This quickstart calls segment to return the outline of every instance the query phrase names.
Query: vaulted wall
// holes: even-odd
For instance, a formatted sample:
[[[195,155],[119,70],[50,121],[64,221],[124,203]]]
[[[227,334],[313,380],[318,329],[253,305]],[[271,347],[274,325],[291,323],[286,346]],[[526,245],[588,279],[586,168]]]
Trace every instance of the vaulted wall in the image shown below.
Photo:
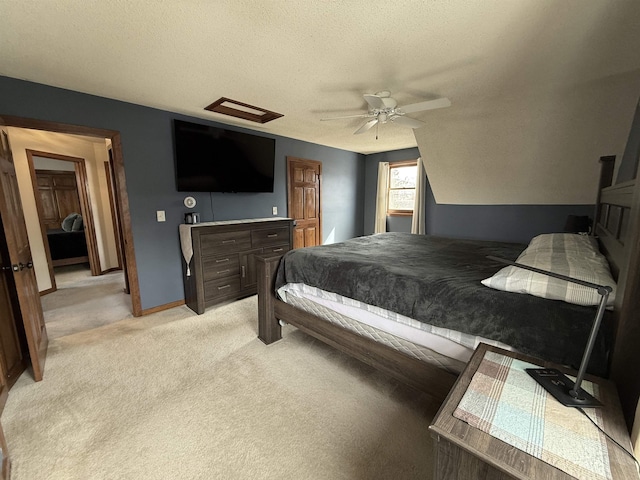
[[[435,200],[439,204],[472,205],[499,205],[526,204],[530,205],[591,204],[595,202],[599,171],[598,157],[615,154],[620,165],[640,92],[640,70],[578,84],[572,89],[542,89],[511,96],[473,99],[423,116],[426,126],[415,131],[418,147],[425,161]]]

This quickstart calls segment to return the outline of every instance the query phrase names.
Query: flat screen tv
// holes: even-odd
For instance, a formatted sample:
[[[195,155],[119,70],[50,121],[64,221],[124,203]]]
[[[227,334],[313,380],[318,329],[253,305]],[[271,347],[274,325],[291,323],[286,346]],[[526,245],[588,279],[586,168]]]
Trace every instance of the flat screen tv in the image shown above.
[[[174,135],[177,190],[181,192],[273,192],[275,151],[275,139],[204,125],[174,119]]]

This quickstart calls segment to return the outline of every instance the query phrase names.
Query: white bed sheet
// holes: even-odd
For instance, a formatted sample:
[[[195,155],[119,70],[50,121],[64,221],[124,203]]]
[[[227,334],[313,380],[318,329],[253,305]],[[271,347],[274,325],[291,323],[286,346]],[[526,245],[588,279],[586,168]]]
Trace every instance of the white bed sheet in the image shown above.
[[[442,355],[467,363],[480,342],[485,343],[509,350],[514,350],[510,346],[478,336],[473,336],[456,331],[424,324],[408,317],[374,306],[300,283],[291,283],[283,286],[278,290],[278,294],[286,303],[288,295],[307,299],[357,321],[391,334],[408,341],[430,349]]]

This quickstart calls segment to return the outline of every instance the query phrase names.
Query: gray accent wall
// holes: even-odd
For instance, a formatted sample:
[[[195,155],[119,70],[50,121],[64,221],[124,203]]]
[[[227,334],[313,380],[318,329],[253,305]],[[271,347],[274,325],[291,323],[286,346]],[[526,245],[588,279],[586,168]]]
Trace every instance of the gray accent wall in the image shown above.
[[[187,210],[182,201],[189,195],[196,197],[197,205],[193,210],[200,212],[202,221],[272,217],[272,207],[277,207],[279,216],[287,216],[286,183],[286,157],[291,156],[321,161],[323,165],[322,186],[323,240],[328,243],[363,235],[365,159],[363,155],[288,138],[226,125],[161,110],[0,76],[0,114],[119,131],[121,137],[135,251],[143,310],[183,300],[182,261],[177,230]],[[276,139],[276,159],[274,193],[250,194],[195,193],[177,192],[175,184],[172,127],[172,119],[179,119],[253,133]],[[156,210],[165,210],[166,222],[156,222]]]
[[[426,234],[472,239],[527,243],[535,236],[541,233],[562,232],[568,215],[585,215],[593,218],[595,205],[459,205],[437,204],[427,181],[426,204]],[[374,230],[378,163],[385,161],[391,162],[419,158],[420,154],[417,148],[412,148],[370,155],[366,156],[364,233],[371,234]],[[399,232],[410,231],[411,217],[388,218],[388,230]]]

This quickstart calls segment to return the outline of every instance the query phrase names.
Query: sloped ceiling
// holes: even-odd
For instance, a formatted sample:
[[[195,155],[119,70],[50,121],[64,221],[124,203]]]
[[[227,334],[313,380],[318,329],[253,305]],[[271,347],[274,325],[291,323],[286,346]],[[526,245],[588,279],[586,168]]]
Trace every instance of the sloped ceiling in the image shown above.
[[[54,2],[3,2],[0,35],[0,74],[205,118],[357,152],[370,153],[417,146],[413,130],[391,124],[381,127],[377,141],[373,130],[358,136],[351,135],[362,122],[358,119],[321,122],[320,118],[361,113],[366,107],[361,94],[389,89],[401,105],[446,96],[454,103],[450,109],[419,113],[415,117],[437,123],[441,117],[479,109],[486,98],[497,99],[510,94],[525,95],[546,85],[565,86],[627,72],[640,67],[638,22],[640,1],[556,0],[411,1],[253,0],[180,1],[67,0]],[[223,96],[285,114],[283,118],[261,125],[204,111],[203,107]],[[573,57],[577,49],[585,55]]]

